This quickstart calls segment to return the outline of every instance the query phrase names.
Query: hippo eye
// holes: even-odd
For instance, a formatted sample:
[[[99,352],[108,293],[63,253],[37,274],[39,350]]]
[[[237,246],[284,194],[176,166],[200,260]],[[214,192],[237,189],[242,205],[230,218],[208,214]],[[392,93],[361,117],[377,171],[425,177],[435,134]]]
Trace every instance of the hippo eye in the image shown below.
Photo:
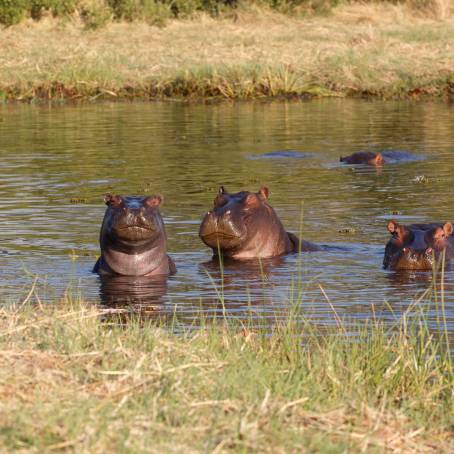
[[[214,200],[214,205],[217,206],[222,206],[226,204],[227,202],[227,198],[221,195],[218,195]]]
[[[104,201],[106,205],[111,206],[118,206],[121,204],[123,200],[121,196],[116,195],[106,194],[104,198]]]
[[[246,208],[257,206],[259,205],[259,201],[258,197],[254,194],[250,193],[252,194],[248,194],[244,197],[243,202]]]

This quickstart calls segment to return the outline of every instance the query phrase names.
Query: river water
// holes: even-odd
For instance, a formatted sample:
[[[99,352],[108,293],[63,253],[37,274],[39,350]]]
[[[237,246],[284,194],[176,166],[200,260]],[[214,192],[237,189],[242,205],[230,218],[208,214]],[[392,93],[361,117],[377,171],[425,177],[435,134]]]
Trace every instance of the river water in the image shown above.
[[[206,105],[187,105],[179,103],[100,104],[77,106],[47,106],[7,105],[0,107],[0,300],[4,303],[22,301],[34,286],[32,298],[51,303],[68,291],[92,302],[107,301],[120,291],[130,293],[133,308],[152,314],[172,314],[188,325],[201,312],[232,317],[256,317],[257,323],[285,316],[293,305],[317,324],[333,324],[337,316],[352,319],[381,317],[392,320],[408,308],[424,306],[435,324],[435,311],[424,299],[414,304],[430,283],[431,272],[398,273],[382,269],[383,250],[389,235],[385,226],[390,218],[405,223],[454,220],[453,194],[454,146],[454,105],[440,102],[373,102],[337,99],[302,102],[264,102]],[[222,272],[210,262],[211,253],[198,238],[198,227],[204,213],[211,207],[217,188],[222,184],[230,191],[257,190],[264,183],[271,191],[270,202],[289,231],[301,232],[304,239],[325,245],[322,251],[284,257],[270,262],[226,266]],[[165,201],[161,208],[167,231],[169,252],[179,271],[165,283],[102,282],[91,270],[99,253],[98,234],[105,207],[102,200],[106,192],[126,195],[163,194]],[[340,165],[339,156],[362,150],[407,152],[412,158],[405,162],[384,166],[381,170]],[[448,329],[454,331],[454,273],[446,273],[445,298]]]

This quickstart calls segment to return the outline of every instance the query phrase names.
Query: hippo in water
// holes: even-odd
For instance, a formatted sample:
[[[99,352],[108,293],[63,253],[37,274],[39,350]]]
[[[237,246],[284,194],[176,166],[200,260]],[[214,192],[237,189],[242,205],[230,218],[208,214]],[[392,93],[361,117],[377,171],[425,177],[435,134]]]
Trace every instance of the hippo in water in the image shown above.
[[[105,275],[145,276],[168,275],[176,272],[175,264],[166,253],[166,236],[163,221],[158,208],[162,201],[162,196],[115,196],[108,194],[104,199],[107,206],[100,233],[101,256],[95,265],[93,271]]]
[[[343,162],[347,164],[365,164],[369,165],[378,166],[382,165],[385,161],[381,153],[369,152],[357,152],[348,156],[340,157],[340,162]]]
[[[451,223],[414,224],[406,226],[398,224],[395,220],[389,222],[387,227],[392,236],[386,245],[383,263],[384,269],[402,270],[431,270],[435,263],[441,256],[442,251],[446,250],[446,259],[448,263],[450,259],[454,257],[454,238],[451,236],[453,232],[453,227]]]
[[[267,202],[269,190],[263,185],[257,193],[245,191],[234,193],[228,193],[222,185],[214,201],[214,208],[205,215],[200,226],[199,235],[203,242],[212,249],[215,257],[219,250],[224,257],[236,259],[268,258],[292,252],[318,250],[317,246],[311,243],[299,240],[294,234],[286,232],[281,222],[273,209]]]

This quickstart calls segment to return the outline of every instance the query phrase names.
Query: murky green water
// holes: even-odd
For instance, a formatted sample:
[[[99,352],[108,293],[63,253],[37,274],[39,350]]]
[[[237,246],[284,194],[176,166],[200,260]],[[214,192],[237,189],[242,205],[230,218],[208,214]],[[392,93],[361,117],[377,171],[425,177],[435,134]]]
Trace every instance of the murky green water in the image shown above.
[[[442,103],[370,102],[346,100],[326,100],[297,103],[255,103],[187,106],[179,104],[106,104],[58,107],[5,106],[0,109],[0,272],[1,278],[0,297],[4,302],[24,299],[36,278],[36,295],[51,302],[69,288],[93,302],[119,288],[107,289],[91,271],[98,252],[98,233],[104,210],[102,195],[107,192],[123,194],[164,194],[165,200],[162,210],[167,228],[170,252],[179,271],[164,284],[144,290],[139,296],[147,295],[150,313],[174,313],[187,322],[200,310],[242,317],[251,309],[262,319],[280,317],[288,309],[288,299],[298,275],[305,290],[302,298],[292,293],[307,315],[321,323],[334,323],[333,313],[318,285],[322,286],[340,316],[370,318],[372,304],[378,316],[389,318],[407,308],[430,281],[430,273],[401,274],[381,269],[388,219],[395,218],[404,222],[454,220],[453,194],[454,146],[454,105]],[[226,268],[223,289],[218,269],[208,264],[210,252],[198,239],[198,226],[221,183],[231,191],[257,190],[262,183],[270,186],[272,203],[289,231],[299,232],[302,207],[304,239],[328,245],[325,251],[283,258],[260,266],[253,264]],[[413,153],[418,160],[384,167],[382,171],[338,165],[339,156],[360,150],[400,150]],[[454,274],[447,273],[446,294],[449,328],[454,331]],[[294,150],[310,154],[306,158],[256,159],[258,155],[278,150]],[[216,292],[224,291],[224,309]],[[86,203],[70,203],[74,197]]]

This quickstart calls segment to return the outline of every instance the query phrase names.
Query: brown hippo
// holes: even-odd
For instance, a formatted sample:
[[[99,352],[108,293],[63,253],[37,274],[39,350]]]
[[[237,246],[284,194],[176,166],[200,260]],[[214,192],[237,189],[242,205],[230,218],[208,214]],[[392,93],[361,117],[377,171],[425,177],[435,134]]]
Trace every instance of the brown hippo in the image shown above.
[[[348,156],[340,157],[340,162],[343,162],[347,164],[365,164],[369,165],[378,166],[382,165],[385,161],[381,153],[369,152],[357,152]]]
[[[148,276],[173,274],[177,271],[174,263],[166,253],[166,236],[163,221],[158,208],[162,201],[162,196],[114,196],[107,194],[104,199],[107,206],[100,233],[101,256],[95,265],[93,271],[102,274],[111,274],[131,276]]]
[[[439,259],[443,250],[446,250],[446,256],[447,261],[454,257],[454,238],[452,237],[453,227],[451,223],[447,223],[415,224],[406,226],[399,224],[393,220],[388,223],[387,227],[392,236],[386,245],[383,263],[385,269],[389,268],[395,270],[403,269],[410,270],[430,270],[434,265],[434,261]]]
[[[237,259],[268,258],[292,252],[318,250],[317,246],[311,243],[299,240],[294,234],[286,232],[281,222],[273,209],[267,202],[269,190],[263,185],[257,193],[245,191],[234,193],[228,193],[222,185],[214,201],[214,208],[205,215],[200,226],[199,235],[203,242],[213,250],[214,255],[218,255],[218,249],[226,257]]]

